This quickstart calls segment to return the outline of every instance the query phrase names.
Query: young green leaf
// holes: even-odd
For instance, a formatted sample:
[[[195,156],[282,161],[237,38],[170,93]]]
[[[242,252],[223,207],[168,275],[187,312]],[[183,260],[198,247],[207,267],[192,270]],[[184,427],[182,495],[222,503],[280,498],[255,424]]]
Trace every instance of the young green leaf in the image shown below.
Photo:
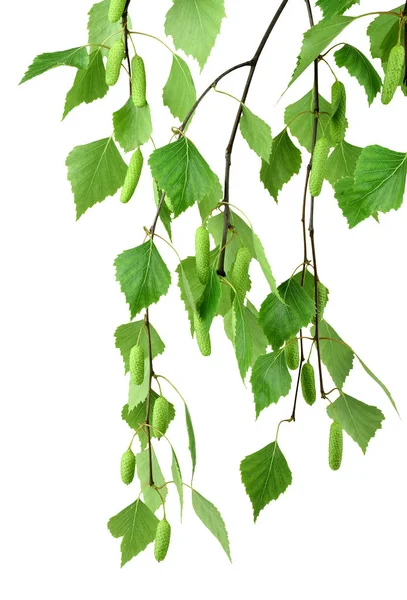
[[[292,141],[286,128],[273,140],[271,155],[266,159],[262,161],[262,165],[260,173],[260,178],[264,186],[277,203],[279,193],[285,184],[289,182],[294,175],[299,173],[301,167],[302,157],[301,153]]]
[[[151,511],[155,512],[162,506],[162,502],[160,496],[156,490],[149,485],[150,472],[149,467],[149,451],[146,449],[139,453],[136,457],[137,473],[139,480],[145,503]],[[160,487],[160,494],[164,499],[167,497],[168,491],[166,486],[162,487],[165,482],[155,451],[152,448],[152,468],[154,484],[158,487]]]
[[[380,410],[373,406],[368,405],[342,392],[338,399],[332,404],[328,405],[327,412],[330,418],[339,422],[342,427],[346,432],[360,447],[365,454],[370,440],[374,437],[377,430],[381,428],[381,424],[384,419],[384,415]]]
[[[255,254],[254,257],[259,263],[262,271],[269,285],[272,292],[277,296],[280,301],[282,301],[276,282],[262,244],[260,239],[257,234],[253,233],[253,242]]]
[[[196,59],[202,69],[206,62],[210,54],[220,30],[222,20],[225,16],[224,5],[224,0],[200,0],[199,3],[194,0],[175,0],[172,6],[166,15],[165,28],[165,33],[173,38],[174,44],[177,49],[181,49],[188,55],[190,55]]]
[[[109,530],[113,537],[118,538],[122,537],[121,548],[122,559],[121,567],[145,549],[155,538],[157,526],[159,522],[152,511],[139,499],[110,519],[108,523]]]
[[[152,125],[150,109],[148,104],[140,108],[135,106],[132,98],[129,98],[124,106],[113,114],[113,119],[114,133],[116,140],[126,153],[134,150],[149,141],[152,133]]]
[[[186,403],[185,404],[185,413],[187,433],[188,434],[189,448],[192,464],[192,475],[194,474],[196,466],[197,455],[196,454],[196,440],[193,426],[190,412]]]
[[[20,83],[21,84],[50,70],[60,66],[70,66],[82,70],[87,68],[89,64],[89,56],[86,47],[78,47],[67,50],[41,54],[37,56],[27,70]]]
[[[232,327],[234,334],[234,345],[241,378],[244,380],[248,370],[252,364],[253,345],[250,328],[250,324],[247,318],[247,310],[239,300],[236,296],[232,308]]]
[[[261,411],[273,403],[277,403],[280,398],[287,396],[291,388],[292,379],[289,371],[287,367],[284,349],[262,356],[257,359],[253,367],[251,378],[251,382],[256,410],[256,416],[258,417]]]
[[[192,490],[192,502],[195,513],[201,521],[218,540],[231,562],[230,548],[228,536],[225,524],[221,515],[217,508],[214,505],[195,490]]]
[[[290,130],[291,134],[297,138],[300,144],[306,148],[310,153],[312,148],[312,144],[314,116],[314,91],[312,90],[299,100],[286,108],[284,116],[284,121]],[[319,120],[320,128],[318,126],[317,139],[325,135],[329,142],[330,146],[335,146],[331,138],[328,125],[331,111],[331,104],[319,94],[319,105],[320,111]]]
[[[292,482],[292,474],[287,462],[277,442],[277,441],[270,444],[258,451],[246,457],[241,463],[240,469],[243,483],[253,506],[254,516],[254,521],[256,521],[262,509],[273,500],[276,500],[288,487]]]
[[[379,385],[386,395],[390,401],[395,410],[396,410],[397,414],[399,414],[399,412],[396,404],[390,392],[386,386],[383,383],[371,370],[362,360],[357,354],[355,354],[361,365],[367,374]]]
[[[145,355],[147,356],[149,352],[149,347],[146,329],[144,319],[119,326],[115,332],[115,346],[119,349],[123,359],[126,373],[129,371],[129,358],[132,347],[139,343],[143,350]],[[150,329],[152,353],[153,358],[163,353],[165,348],[165,346],[154,327],[150,324]]]
[[[388,61],[389,55],[391,50],[398,41],[399,19],[393,15],[387,14],[381,14],[374,19],[367,29],[367,33],[370,38],[371,46],[371,54],[373,58],[381,59],[383,67]],[[403,5],[395,8],[390,12],[400,13],[400,10],[404,10],[404,2]]]
[[[348,70],[349,74],[357,79],[360,85],[364,87],[368,100],[370,106],[379,92],[380,92],[382,84],[381,78],[368,58],[359,50],[353,46],[344,43],[344,46],[339,50],[335,52],[335,60],[338,67],[344,67]]]
[[[161,296],[166,294],[169,288],[171,280],[171,275],[166,265],[158,251],[153,240],[150,240],[135,248],[125,251],[117,257],[115,261],[116,273],[116,278],[120,285],[121,289],[125,296],[130,308],[131,318],[133,318],[143,309],[157,302]]]
[[[259,323],[259,313],[255,306],[247,299],[246,301],[245,314],[246,321],[247,321],[252,340],[253,349],[252,354],[252,367],[260,355],[264,355],[268,345],[268,341]]]
[[[240,128],[242,135],[252,150],[264,161],[268,162],[272,151],[273,140],[270,126],[252,112],[244,105],[240,123]]]
[[[327,339],[320,339],[320,346],[321,358],[336,386],[341,390],[353,366],[353,362],[354,354],[351,348],[345,344],[341,338],[331,326],[326,321],[322,320],[319,324],[319,334],[320,338],[329,338]],[[315,336],[315,326],[311,331],[312,335]]]
[[[278,290],[283,302],[280,301],[275,294],[270,294],[263,303],[260,310],[260,323],[269,341],[274,349],[280,348],[285,342],[298,333],[301,328],[306,326],[310,323],[315,311],[314,303],[302,287],[297,282],[295,279],[291,278],[279,286]]]
[[[183,121],[196,100],[196,91],[193,79],[189,68],[186,62],[178,55],[174,53],[169,77],[163,90],[163,102],[170,110],[172,115]]]
[[[337,145],[329,157],[326,166],[326,178],[333,187],[335,186],[336,182],[343,178],[349,177],[353,178],[358,160],[363,149],[350,144],[344,141]]]
[[[138,385],[130,378],[129,386],[128,399],[128,405],[130,412],[137,407],[137,406],[145,401],[148,395],[149,390],[150,370],[149,358],[147,355],[144,362],[144,377],[142,383]]]
[[[172,450],[172,463],[171,467],[172,477],[178,493],[180,503],[181,519],[182,521],[183,507],[183,498],[184,500],[183,489],[182,476],[180,467],[178,459],[173,448]]]
[[[102,201],[107,197],[114,195],[123,184],[127,170],[127,165],[123,160],[112,138],[107,138],[84,145],[75,147],[68,156],[66,162],[68,169],[68,178],[71,183],[76,207],[76,212],[78,220],[85,213],[87,209]]]
[[[110,22],[108,17],[110,4],[110,0],[103,0],[93,5],[89,12],[88,29],[89,34],[88,41],[90,45],[98,45],[105,44],[110,47],[119,39],[122,37],[122,32],[119,24]],[[102,55],[106,56],[109,50],[104,47],[100,48]],[[132,26],[130,17],[128,17],[128,26],[130,30]]]
[[[78,70],[72,87],[67,94],[63,116],[63,120],[72,109],[83,103],[90,103],[97,99],[103,98],[107,93],[109,88],[105,80],[105,69],[100,51],[96,50],[90,54],[88,67],[84,70]]]
[[[218,190],[219,182],[218,178],[212,171],[193,143],[183,136],[175,142],[154,151],[149,158],[149,162],[153,176],[157,181],[160,188],[168,194],[174,210],[174,217],[178,216],[188,208],[211,192],[216,186]]]
[[[325,18],[329,18],[333,16],[338,14],[342,14],[352,6],[355,4],[359,4],[361,0],[318,0],[316,4],[320,7],[323,12]]]

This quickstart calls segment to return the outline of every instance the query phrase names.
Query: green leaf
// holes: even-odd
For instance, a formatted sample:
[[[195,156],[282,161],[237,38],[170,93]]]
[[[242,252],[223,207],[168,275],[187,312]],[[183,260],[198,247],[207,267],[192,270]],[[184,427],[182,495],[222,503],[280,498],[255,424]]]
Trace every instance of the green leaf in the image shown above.
[[[354,17],[348,17],[337,15],[324,19],[307,31],[304,36],[301,52],[298,58],[297,65],[289,85],[290,86],[314,61],[349,24],[354,21]]]
[[[253,233],[253,242],[255,253],[254,257],[259,263],[263,273],[269,285],[272,292],[277,296],[280,301],[282,301],[276,282],[262,244],[260,239],[257,234]]]
[[[78,220],[85,213],[87,209],[102,201],[107,197],[114,195],[123,184],[127,170],[127,165],[123,160],[112,138],[107,138],[87,144],[75,147],[68,156],[66,162],[68,169],[68,180],[70,180],[76,206],[76,212]]]
[[[222,186],[218,180],[218,184],[212,189],[210,193],[205,196],[198,201],[198,206],[200,215],[203,220],[207,220],[208,217],[212,212],[219,204],[219,203],[223,198],[223,190]]]
[[[247,299],[246,301],[247,305],[245,308],[245,317],[248,325],[252,340],[252,362],[251,366],[253,366],[259,356],[261,356],[265,354],[268,343],[267,339],[259,323],[259,313],[253,304]]]
[[[224,0],[184,0],[175,0],[172,6],[166,15],[165,28],[166,35],[172,36],[175,47],[182,50],[196,59],[202,69],[210,54],[220,30],[222,20],[225,16],[224,5]]]
[[[136,457],[137,474],[139,479],[145,503],[151,511],[156,512],[162,505],[160,496],[156,490],[149,485],[150,476],[149,463],[149,452],[147,448],[140,453]],[[165,499],[168,493],[167,487],[161,487],[165,483],[165,479],[163,475],[155,453],[152,447],[152,466],[153,480],[155,485],[160,488],[160,492],[163,498]]]
[[[284,304],[279,300],[275,294],[270,294],[263,303],[260,310],[260,323],[269,341],[274,349],[278,349],[289,339],[298,333],[301,328],[306,326],[310,323],[315,311],[314,303],[305,291],[292,277],[278,287],[279,292]]]
[[[360,4],[360,0],[318,0],[316,4],[320,7],[323,12],[325,18],[329,18],[333,16],[338,14],[342,14],[352,6],[355,4]]]
[[[115,332],[115,346],[119,349],[124,361],[125,371],[127,373],[129,369],[129,359],[131,348],[138,343],[140,344],[146,357],[149,353],[149,347],[146,329],[144,319],[119,326]],[[150,323],[150,329],[152,352],[152,357],[154,358],[164,352],[165,346],[154,327]]]
[[[267,160],[263,160],[260,174],[260,178],[264,186],[277,203],[278,200],[278,194],[286,183],[288,183],[294,175],[299,173],[301,167],[302,157],[301,153],[291,140],[286,128],[274,139],[271,155]]]
[[[384,415],[380,410],[373,406],[368,405],[342,392],[338,399],[332,404],[328,405],[327,412],[330,418],[338,421],[347,434],[358,444],[365,454],[370,440],[374,437],[377,430],[381,428],[381,424],[384,419]]]
[[[262,509],[273,500],[276,500],[288,487],[292,482],[292,474],[287,462],[277,442],[277,440],[256,452],[246,457],[241,463],[240,469],[243,483],[253,506],[254,516],[254,521],[256,521]]]
[[[241,378],[244,380],[248,370],[252,364],[253,347],[249,322],[247,318],[247,309],[242,305],[237,297],[234,298],[232,309],[232,327],[234,335],[234,345]]]
[[[149,162],[153,176],[157,181],[160,188],[167,193],[174,208],[174,217],[178,216],[188,208],[212,192],[214,188],[219,186],[219,179],[212,171],[193,143],[183,136],[175,142],[154,151],[149,158]]]
[[[335,187],[335,195],[338,201],[339,205],[351,228],[377,212],[386,213],[393,209],[397,210],[402,204],[406,185],[407,167],[407,154],[393,151],[376,145],[364,148],[357,163],[354,180],[347,178],[339,180]]]
[[[178,459],[173,449],[172,450],[172,464],[171,469],[172,473],[172,477],[177,490],[180,502],[181,519],[182,521],[183,505],[183,489],[182,476],[180,467]]]
[[[88,38],[89,44],[93,44],[97,45],[106,43],[110,48],[122,35],[121,26],[120,22],[112,24],[108,18],[110,0],[103,0],[93,5],[89,12],[88,28],[89,36]],[[108,50],[101,47],[101,51],[104,56],[108,55]],[[128,18],[128,26],[130,30],[132,26],[130,18]],[[111,35],[117,33],[117,35]]]
[[[60,66],[68,66],[75,67],[78,69],[87,69],[89,62],[89,56],[86,47],[78,47],[67,50],[41,54],[37,56],[27,70],[20,83],[21,84],[50,70]]]
[[[169,77],[163,90],[163,102],[170,110],[172,115],[183,121],[186,116],[196,101],[196,90],[190,70],[186,62],[179,56],[174,53]]]
[[[301,286],[311,299],[314,304],[315,300],[315,283],[314,276],[307,268],[305,271],[304,281],[302,281],[302,271],[300,271],[293,276],[293,279]],[[319,281],[318,285],[322,287],[325,291],[329,298],[329,291],[327,287],[320,281]]]
[[[146,357],[144,363],[144,375],[143,382],[139,385],[134,384],[131,378],[129,380],[128,405],[130,412],[134,409],[140,404],[144,402],[148,396],[150,380],[150,366],[148,357]]]
[[[314,91],[312,90],[299,100],[286,108],[284,117],[284,121],[290,130],[291,134],[297,138],[300,144],[306,148],[310,153],[312,148],[312,141],[314,118]],[[330,133],[329,123],[331,110],[331,104],[319,94],[319,100],[320,114],[319,119],[320,127],[318,127],[318,139],[324,134],[332,147],[334,145]]]
[[[257,418],[262,410],[269,406],[273,403],[277,403],[280,398],[287,396],[291,388],[292,379],[286,363],[286,359],[284,350],[267,354],[259,357],[254,364],[251,377],[251,381],[256,411]]]
[[[122,559],[121,567],[145,549],[148,545],[154,541],[156,533],[156,529],[159,521],[151,510],[139,499],[109,520],[108,525],[109,530],[113,537],[118,538],[122,537],[121,548]]]
[[[193,334],[193,314],[196,309],[196,307],[202,296],[205,288],[200,282],[198,276],[196,268],[196,261],[195,257],[188,257],[180,262],[176,270],[178,274],[178,284],[181,294],[181,298],[185,305],[191,325],[191,334]]]
[[[332,153],[328,158],[326,172],[326,178],[334,188],[337,181],[343,178],[349,177],[353,178],[357,163],[358,160],[363,149],[350,144],[345,141],[342,141],[337,145]]]
[[[113,118],[114,134],[117,141],[125,152],[132,151],[146,143],[150,139],[152,132],[152,125],[150,109],[148,103],[143,107],[136,107],[131,97],[129,98],[125,105],[119,110],[113,113]]]
[[[90,103],[97,99],[103,98],[107,93],[109,88],[105,80],[105,69],[100,51],[96,50],[91,53],[89,57],[89,66],[84,70],[78,70],[72,87],[67,94],[63,116],[63,120],[72,109],[83,103]]]
[[[270,126],[265,122],[253,113],[244,105],[240,123],[240,128],[242,135],[252,150],[264,161],[268,162],[272,151],[273,140]]]
[[[335,60],[338,67],[346,67],[350,75],[356,77],[360,85],[364,87],[368,100],[370,106],[381,89],[382,83],[381,78],[368,58],[356,48],[345,43],[342,48],[335,53]]]
[[[353,362],[354,354],[352,349],[348,345],[344,343],[342,339],[336,332],[326,321],[322,320],[319,324],[319,338],[331,338],[329,339],[320,339],[320,343],[321,359],[338,389],[342,389],[343,385],[353,366]],[[312,335],[315,336],[315,326],[312,329]]]
[[[221,292],[221,285],[216,270],[216,265],[210,269],[210,275],[207,283],[204,289],[202,296],[199,301],[198,306],[200,315],[207,331],[210,329],[213,319],[218,313],[218,308]],[[215,250],[216,254],[217,250]]]
[[[189,448],[192,464],[192,475],[194,474],[196,466],[196,459],[197,461],[196,452],[196,440],[190,412],[186,403],[185,403],[185,413],[187,433],[188,434]]]
[[[392,48],[398,41],[398,37],[399,19],[393,15],[386,14],[382,14],[372,21],[367,30],[367,33],[370,38],[371,46],[371,54],[373,58],[378,58],[382,61],[382,65],[387,63],[390,52]],[[404,4],[390,11],[393,12],[400,13],[400,10],[404,9]]]
[[[216,507],[195,490],[192,490],[192,502],[195,513],[202,522],[216,538],[217,538],[230,561],[231,559],[229,541],[227,531],[222,516]]]
[[[171,280],[171,275],[165,263],[161,257],[153,241],[150,240],[135,248],[125,251],[117,257],[115,261],[116,273],[116,278],[120,285],[121,289],[125,296],[130,308],[131,318],[133,318],[143,309],[158,301],[161,296],[166,294],[169,288]]]
[[[170,211],[164,201],[161,206],[160,213],[159,217],[169,237],[170,241],[172,241],[172,228],[171,226],[172,220]],[[160,204],[163,192],[160,190],[155,179],[153,179],[154,200],[157,208]]]
[[[146,416],[146,402],[147,392],[145,398],[133,408],[128,403],[123,407],[122,414],[122,418],[129,426],[129,427],[135,431],[145,422]],[[175,409],[173,404],[169,401],[169,423],[175,418]],[[139,436],[142,448],[146,448],[147,436],[140,429]],[[151,400],[150,413],[152,413],[156,399],[158,398],[158,394],[152,389]],[[157,437],[153,430],[151,433],[152,437]]]
[[[398,414],[400,413],[399,412],[396,404],[390,392],[386,386],[384,384],[370,369],[355,352],[355,355],[359,361],[361,365],[365,371],[382,389],[390,401],[397,413]]]

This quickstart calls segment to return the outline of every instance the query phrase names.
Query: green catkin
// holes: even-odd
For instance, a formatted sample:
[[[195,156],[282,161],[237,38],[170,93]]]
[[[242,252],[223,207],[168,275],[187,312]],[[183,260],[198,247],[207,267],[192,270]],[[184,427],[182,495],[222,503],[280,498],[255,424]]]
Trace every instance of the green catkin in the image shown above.
[[[138,344],[131,348],[129,360],[129,367],[131,379],[134,384],[139,386],[143,383],[144,379],[145,371],[144,367],[145,359],[144,351],[142,347]]]
[[[330,121],[330,131],[333,142],[337,144],[344,140],[345,134],[347,128],[346,109],[346,92],[345,87],[342,82],[336,81],[332,87],[332,102],[331,100],[332,107],[337,107],[337,109]]]
[[[302,366],[301,377],[301,386],[303,397],[307,404],[312,405],[315,403],[316,399],[315,373],[312,364],[307,362]]]
[[[159,522],[157,527],[156,534],[154,550],[154,555],[157,561],[160,562],[164,560],[167,554],[170,542],[171,532],[171,526],[165,518]]]
[[[125,56],[125,48],[123,40],[119,38],[112,46],[108,54],[107,62],[106,67],[106,84],[109,86],[114,86],[117,82],[119,78],[122,62]]]
[[[236,296],[242,304],[250,284],[249,279],[249,268],[252,256],[249,249],[246,247],[240,247],[237,253],[231,276],[231,282],[236,292]]]
[[[381,99],[383,104],[388,105],[391,101],[400,83],[405,61],[405,48],[400,44],[398,44],[392,48],[387,65],[383,86]]]
[[[202,224],[196,231],[195,240],[196,266],[198,277],[201,284],[206,285],[209,278],[210,270],[210,241],[208,229]]]
[[[115,23],[120,20],[123,14],[125,8],[126,2],[126,0],[110,0],[109,10],[108,14],[108,18],[111,23]]]
[[[331,425],[330,429],[329,442],[329,465],[332,470],[336,471],[340,468],[342,460],[343,452],[343,431],[341,426],[338,422],[334,421]]]
[[[313,156],[312,167],[310,179],[310,192],[312,196],[317,197],[321,192],[323,183],[325,178],[326,164],[330,149],[328,141],[326,137],[321,137],[316,143]]]
[[[285,349],[285,355],[288,368],[293,371],[298,369],[300,360],[299,347],[298,340],[294,337],[287,341]]]
[[[132,450],[130,448],[122,455],[121,462],[121,478],[124,484],[129,485],[133,481],[135,473],[136,458]]]
[[[131,158],[130,163],[126,175],[123,186],[120,199],[122,203],[127,203],[132,197],[138,184],[140,178],[143,165],[143,156],[139,147],[133,154]]]
[[[155,401],[153,409],[152,420],[151,424],[155,435],[159,439],[166,433],[169,423],[169,404],[167,400],[160,395]]]
[[[211,346],[210,335],[206,330],[201,318],[198,312],[195,312],[193,318],[193,324],[196,336],[197,343],[200,350],[203,356],[209,356],[211,353]]]
[[[135,106],[141,108],[145,106],[147,102],[146,99],[146,78],[145,67],[143,59],[139,55],[135,55],[132,60],[132,95],[133,101]]]
[[[317,295],[318,299],[318,317],[320,322],[323,318],[324,313],[328,300],[328,290],[319,281],[318,283]],[[315,325],[316,318],[315,320],[315,314],[313,318],[312,317],[312,321]]]

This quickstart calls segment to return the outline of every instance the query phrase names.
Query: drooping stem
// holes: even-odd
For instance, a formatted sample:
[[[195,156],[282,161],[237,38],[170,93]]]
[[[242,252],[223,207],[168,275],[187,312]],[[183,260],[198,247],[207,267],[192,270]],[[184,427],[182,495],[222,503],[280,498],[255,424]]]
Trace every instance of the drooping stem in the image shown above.
[[[288,2],[288,0],[283,0],[274,16],[265,33],[251,61],[249,61],[250,69],[241,99],[241,103],[238,108],[229,141],[226,149],[225,162],[226,160],[224,183],[224,196],[223,200],[224,206],[224,224],[221,248],[222,248],[219,259],[219,263],[217,273],[224,278],[226,274],[224,269],[225,263],[226,247],[227,237],[230,226],[230,208],[229,204],[230,190],[230,179],[231,161],[234,144],[240,121],[243,111],[243,105],[246,101],[259,59],[275,26]]]

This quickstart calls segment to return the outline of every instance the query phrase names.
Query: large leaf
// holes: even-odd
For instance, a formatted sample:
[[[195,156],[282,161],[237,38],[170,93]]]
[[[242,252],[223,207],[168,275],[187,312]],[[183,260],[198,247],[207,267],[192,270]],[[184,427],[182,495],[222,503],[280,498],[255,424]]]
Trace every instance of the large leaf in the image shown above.
[[[336,182],[343,178],[349,177],[353,178],[358,160],[363,149],[350,144],[345,141],[341,141],[335,148],[329,157],[327,162],[326,173],[326,178],[332,186],[335,186]]]
[[[232,308],[232,326],[234,334],[234,345],[241,378],[244,380],[248,370],[252,364],[253,345],[250,328],[250,323],[247,317],[249,311],[241,303],[239,299],[235,297]]]
[[[108,16],[110,0],[103,0],[93,5],[89,12],[88,28],[89,36],[88,40],[90,44],[97,45],[104,44],[110,47],[122,36],[122,30],[120,21],[114,24],[110,23]],[[102,55],[107,55],[109,51],[105,48],[101,48]],[[128,17],[128,26],[131,30],[131,21]]]
[[[230,561],[231,559],[229,541],[225,524],[221,515],[217,508],[214,505],[195,490],[192,490],[192,500],[194,511],[201,521],[218,540]]]
[[[128,372],[129,368],[129,359],[131,348],[138,343],[143,349],[145,356],[148,356],[149,352],[149,346],[148,342],[147,331],[144,319],[119,326],[115,332],[115,337],[116,347],[119,349],[124,361],[125,368],[125,372]],[[154,327],[150,323],[150,329],[152,352],[153,358],[164,352],[165,346]]]
[[[339,68],[340,67],[346,67],[350,75],[356,77],[360,85],[364,87],[368,100],[370,106],[381,89],[382,83],[381,78],[368,58],[363,53],[353,46],[345,44],[342,48],[335,53],[335,60]]]
[[[256,416],[258,417],[261,411],[272,403],[276,403],[281,397],[287,396],[290,390],[292,379],[286,363],[286,359],[284,350],[260,356],[256,361],[253,367],[251,378],[251,382],[256,410]]]
[[[301,328],[306,326],[310,323],[315,311],[314,303],[302,287],[297,282],[295,279],[291,278],[279,286],[278,290],[283,301],[282,303],[275,294],[270,294],[263,303],[260,310],[260,323],[269,341],[274,349],[280,348],[285,342],[298,333]]]
[[[376,145],[364,148],[357,163],[354,179],[346,178],[340,180],[336,183],[335,192],[339,205],[351,228],[377,212],[386,213],[393,209],[397,210],[402,204],[406,185],[407,167],[407,154],[390,150]]]
[[[265,277],[269,285],[272,292],[281,300],[282,300],[273,274],[268,260],[266,256],[265,251],[260,239],[257,234],[253,233],[253,242],[255,254],[254,258],[259,262],[260,266]]]
[[[367,31],[371,44],[371,54],[373,58],[378,58],[382,61],[382,65],[386,64],[392,47],[396,44],[398,39],[399,19],[393,15],[385,14],[380,14],[369,26]],[[392,10],[391,12],[400,13],[400,9],[404,9],[404,4]]]
[[[279,193],[284,185],[290,181],[294,174],[298,174],[301,167],[302,157],[301,153],[292,141],[286,128],[273,140],[272,153],[267,159],[262,161],[262,165],[260,173],[260,178],[264,186],[277,203]]]
[[[264,355],[268,345],[268,341],[259,323],[259,313],[254,305],[247,299],[246,302],[245,312],[252,340],[252,367],[258,358],[258,357]]]
[[[135,248],[125,251],[117,257],[115,261],[116,273],[116,278],[120,285],[122,291],[125,295],[130,308],[131,318],[133,318],[143,309],[158,301],[161,296],[166,294],[170,285],[171,279],[170,273],[166,265],[152,240],[150,240]]]
[[[163,102],[170,110],[172,115],[183,121],[187,114],[194,104],[196,100],[196,91],[190,70],[186,62],[179,56],[174,53],[169,77],[163,90]]]
[[[247,108],[248,107],[244,106],[240,122],[240,128],[242,135],[252,150],[262,159],[268,163],[271,154],[273,142],[271,130],[270,126]]]
[[[123,184],[127,170],[127,165],[123,160],[112,138],[107,138],[84,145],[75,147],[68,156],[66,162],[68,169],[68,178],[71,184],[75,202],[77,218],[83,215],[87,209],[99,202],[103,201],[106,197],[114,195]]]
[[[384,415],[380,410],[373,406],[368,405],[348,395],[342,393],[336,401],[328,406],[327,411],[330,418],[339,422],[342,427],[348,434],[361,448],[364,454],[365,453],[370,440],[375,434],[377,430],[381,428],[381,424],[384,419]]]
[[[136,107],[133,101],[130,97],[124,106],[113,114],[113,118],[114,134],[117,141],[125,152],[132,151],[146,143],[150,139],[152,132],[152,123],[151,119],[150,108],[148,104],[142,107]]]
[[[174,44],[177,49],[182,49],[186,54],[194,57],[198,62],[202,69],[208,58],[215,43],[216,38],[219,33],[222,20],[225,16],[224,5],[223,0],[183,0],[175,0],[173,5],[167,13],[165,24],[165,33],[173,38]]]
[[[262,449],[246,457],[241,463],[240,469],[243,483],[253,506],[254,516],[254,520],[256,521],[262,509],[273,500],[276,500],[288,487],[292,482],[292,474],[285,458],[276,440]]]
[[[298,101],[288,106],[285,111],[284,120],[292,135],[296,137],[301,145],[311,152],[312,144],[314,117],[314,91],[312,90]],[[329,123],[331,110],[331,104],[319,94],[319,107],[320,111],[319,120],[319,125],[317,133],[317,139],[325,134],[331,146],[334,146],[330,133]]]
[[[116,538],[122,537],[121,548],[122,559],[121,566],[123,566],[134,557],[145,549],[155,538],[157,526],[159,522],[153,512],[139,499],[110,519],[108,523],[108,527],[111,534]]]
[[[301,51],[297,61],[297,65],[289,85],[291,85],[314,61],[330,44],[354,19],[353,17],[348,17],[336,15],[330,18],[325,18],[305,33]]]
[[[96,50],[90,54],[88,67],[84,70],[78,70],[72,87],[67,94],[64,109],[63,120],[72,109],[83,103],[90,103],[97,99],[103,98],[107,93],[109,88],[105,80],[105,69],[100,50]]]
[[[352,368],[354,355],[352,349],[344,343],[340,336],[336,332],[326,321],[322,320],[319,324],[319,334],[320,338],[330,338],[328,339],[320,339],[320,344],[321,358],[336,386],[341,390],[344,383]],[[312,335],[315,335],[315,326],[312,329]]]
[[[149,158],[149,162],[153,176],[157,181],[160,188],[167,193],[173,207],[175,218],[196,202],[212,192],[214,188],[219,189],[219,179],[212,171],[193,143],[183,136],[175,142],[155,150]]]
[[[150,476],[149,455],[148,448],[139,453],[136,457],[137,474],[139,479],[145,503],[151,511],[155,512],[162,506],[162,502],[160,496],[156,490],[149,485]],[[165,479],[163,475],[155,453],[152,447],[152,466],[153,480],[155,485],[160,488],[160,494],[165,499],[168,493],[167,487],[165,485]]]
[[[337,14],[342,14],[352,6],[355,4],[359,4],[361,0],[318,0],[316,4],[320,7],[323,12],[325,18],[329,18]]]
[[[20,83],[21,84],[50,70],[60,66],[68,66],[75,67],[78,69],[87,69],[89,62],[89,56],[86,47],[78,47],[69,50],[46,53],[37,56],[27,70]]]

